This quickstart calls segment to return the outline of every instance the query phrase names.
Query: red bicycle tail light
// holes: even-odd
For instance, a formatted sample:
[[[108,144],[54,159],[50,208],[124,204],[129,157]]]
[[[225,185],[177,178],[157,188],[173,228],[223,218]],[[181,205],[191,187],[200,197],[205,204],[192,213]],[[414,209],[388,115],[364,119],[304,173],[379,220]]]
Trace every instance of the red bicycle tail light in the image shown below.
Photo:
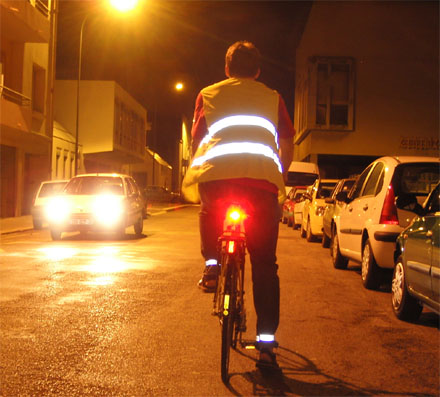
[[[235,251],[235,241],[228,241],[228,248],[227,246],[228,253],[234,253]]]
[[[389,185],[382,210],[380,220],[380,224],[384,224],[397,225],[399,224],[396,205],[395,204],[395,196],[393,186]]]
[[[227,217],[231,222],[236,223],[237,223],[245,219],[245,214],[240,208],[234,207],[232,207],[228,209],[227,213]]]

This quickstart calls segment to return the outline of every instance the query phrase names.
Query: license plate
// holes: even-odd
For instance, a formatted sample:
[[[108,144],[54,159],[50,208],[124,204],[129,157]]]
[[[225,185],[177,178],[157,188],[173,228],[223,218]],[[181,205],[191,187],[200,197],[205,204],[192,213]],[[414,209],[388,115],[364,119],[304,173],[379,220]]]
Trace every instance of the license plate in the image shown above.
[[[91,224],[91,221],[88,219],[72,219],[70,222],[71,224],[76,225],[87,225]]]

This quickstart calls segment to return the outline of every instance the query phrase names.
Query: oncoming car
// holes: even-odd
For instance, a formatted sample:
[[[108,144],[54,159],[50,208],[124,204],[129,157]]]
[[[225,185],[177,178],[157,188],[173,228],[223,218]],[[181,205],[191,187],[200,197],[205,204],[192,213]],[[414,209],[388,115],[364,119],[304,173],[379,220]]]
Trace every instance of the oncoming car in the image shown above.
[[[48,221],[52,239],[59,240],[64,232],[78,231],[83,232],[92,231],[115,232],[121,235],[125,234],[125,229],[133,224],[136,235],[142,234],[143,226],[143,211],[144,203],[139,188],[132,177],[120,174],[97,173],[74,176],[65,187],[62,194],[53,197],[46,206],[46,217]]]

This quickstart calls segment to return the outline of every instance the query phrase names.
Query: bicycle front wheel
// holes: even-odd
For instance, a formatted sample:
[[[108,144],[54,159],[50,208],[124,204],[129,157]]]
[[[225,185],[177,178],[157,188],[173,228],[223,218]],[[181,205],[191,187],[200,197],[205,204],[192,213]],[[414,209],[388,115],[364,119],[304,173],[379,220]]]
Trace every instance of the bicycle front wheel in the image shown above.
[[[229,379],[229,360],[235,323],[236,307],[236,273],[233,266],[228,266],[230,271],[226,276],[225,283],[224,293],[223,312],[221,316],[222,320],[221,334],[222,338],[221,349],[221,376],[223,381],[227,383]]]

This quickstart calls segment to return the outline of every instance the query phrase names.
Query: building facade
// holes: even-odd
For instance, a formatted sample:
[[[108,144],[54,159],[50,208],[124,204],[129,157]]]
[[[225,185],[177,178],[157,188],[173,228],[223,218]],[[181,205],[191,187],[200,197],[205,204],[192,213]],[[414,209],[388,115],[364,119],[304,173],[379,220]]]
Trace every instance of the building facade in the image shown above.
[[[133,175],[140,186],[157,185],[171,188],[172,167],[157,154],[146,148],[146,134],[151,125],[147,121],[147,110],[114,81],[80,81],[79,107],[78,144],[82,151],[78,163],[78,169],[75,173],[75,149],[63,147],[56,147],[55,160],[60,167],[73,169],[73,174],[100,172],[120,172]],[[76,121],[77,81],[69,80],[56,80],[55,85],[55,118],[73,137],[73,143],[76,144]]]
[[[324,177],[345,177],[360,172],[371,160],[384,155],[406,155],[439,156],[439,13],[438,2],[314,2],[296,55],[295,120],[295,160],[317,162]]]
[[[1,0],[0,5],[1,45],[0,74],[0,117],[1,195],[0,217],[17,216],[30,213],[33,196],[41,181],[50,178],[52,131],[52,102],[51,88],[53,80],[53,32],[55,24],[54,17],[55,0],[46,0],[9,1]]]

